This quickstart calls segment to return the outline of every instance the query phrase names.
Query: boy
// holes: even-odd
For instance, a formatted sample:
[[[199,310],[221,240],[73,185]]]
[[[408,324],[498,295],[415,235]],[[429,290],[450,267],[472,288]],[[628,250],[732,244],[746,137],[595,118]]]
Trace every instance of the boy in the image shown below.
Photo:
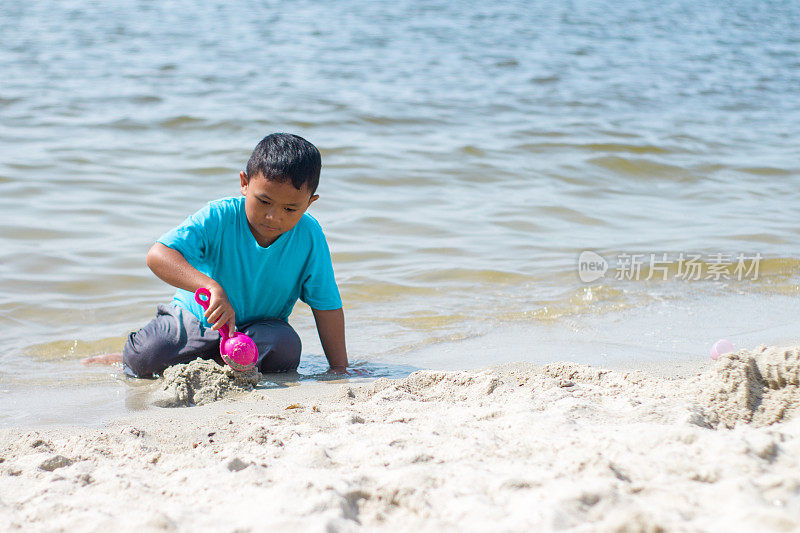
[[[259,348],[257,368],[263,373],[297,370],[302,346],[299,337],[286,320],[298,298],[311,306],[323,349],[333,373],[348,373],[343,310],[325,237],[318,222],[305,211],[319,197],[315,193],[319,181],[321,158],[317,147],[302,138],[291,134],[277,133],[266,137],[257,145],[240,177],[242,196],[213,201],[160,238],[147,253],[147,266],[162,280],[178,288],[171,304],[158,304],[156,318],[140,330],[129,335],[121,356],[124,373],[136,377],[151,377],[172,365],[200,358],[221,360],[219,356],[220,328],[226,324],[250,336]],[[207,287],[211,294],[207,311],[194,301],[194,292],[200,287]],[[85,363],[120,361],[120,355],[88,358]]]

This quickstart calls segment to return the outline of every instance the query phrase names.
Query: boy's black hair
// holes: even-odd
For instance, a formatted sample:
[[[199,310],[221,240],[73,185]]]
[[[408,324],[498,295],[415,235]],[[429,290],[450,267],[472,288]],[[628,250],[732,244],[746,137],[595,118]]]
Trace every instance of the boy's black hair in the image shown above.
[[[314,145],[306,140],[296,135],[285,133],[273,133],[262,139],[255,148],[247,164],[246,171],[249,180],[261,174],[264,178],[281,182],[290,181],[294,187],[300,190],[304,185],[314,194],[318,186],[321,167],[321,158],[320,153]]]

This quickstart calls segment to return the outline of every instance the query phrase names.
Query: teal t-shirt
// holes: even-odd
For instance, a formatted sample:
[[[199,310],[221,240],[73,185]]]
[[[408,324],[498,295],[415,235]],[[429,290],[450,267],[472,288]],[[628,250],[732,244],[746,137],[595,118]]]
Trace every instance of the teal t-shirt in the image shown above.
[[[342,305],[325,236],[318,222],[306,212],[293,229],[281,235],[267,248],[260,246],[250,231],[246,218],[244,197],[231,197],[210,202],[203,208],[189,217],[180,225],[160,237],[157,241],[180,252],[191,265],[213,279],[223,287],[235,311],[237,327],[253,321],[271,318],[287,320],[297,300],[302,300],[313,309],[322,310],[340,309]],[[173,297],[173,303],[190,311],[207,327],[204,311],[189,291],[178,289]]]

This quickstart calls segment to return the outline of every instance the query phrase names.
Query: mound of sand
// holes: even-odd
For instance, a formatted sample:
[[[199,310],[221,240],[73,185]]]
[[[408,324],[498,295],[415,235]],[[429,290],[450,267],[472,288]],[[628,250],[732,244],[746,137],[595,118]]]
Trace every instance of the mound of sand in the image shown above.
[[[698,380],[699,392],[699,406],[707,422],[714,427],[720,426],[732,428],[738,423],[746,423],[758,426],[767,426],[787,419],[795,415],[800,407],[800,347],[774,347],[760,346],[753,350],[744,350],[721,356],[713,367]]]
[[[180,364],[167,368],[164,372],[154,396],[153,404],[160,407],[181,407],[206,404],[244,392],[251,391],[261,379],[261,374],[255,368],[245,372],[237,372],[227,366],[221,366],[213,361],[198,359],[186,364]]]

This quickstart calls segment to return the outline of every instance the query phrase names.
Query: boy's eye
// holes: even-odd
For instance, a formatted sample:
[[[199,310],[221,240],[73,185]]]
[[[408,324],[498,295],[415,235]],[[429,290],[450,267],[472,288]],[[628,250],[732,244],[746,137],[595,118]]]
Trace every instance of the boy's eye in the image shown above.
[[[293,212],[297,210],[292,208],[291,208],[287,208],[285,209],[289,212]]]
[[[269,205],[269,202],[265,200],[261,199],[259,199],[262,204]]]

